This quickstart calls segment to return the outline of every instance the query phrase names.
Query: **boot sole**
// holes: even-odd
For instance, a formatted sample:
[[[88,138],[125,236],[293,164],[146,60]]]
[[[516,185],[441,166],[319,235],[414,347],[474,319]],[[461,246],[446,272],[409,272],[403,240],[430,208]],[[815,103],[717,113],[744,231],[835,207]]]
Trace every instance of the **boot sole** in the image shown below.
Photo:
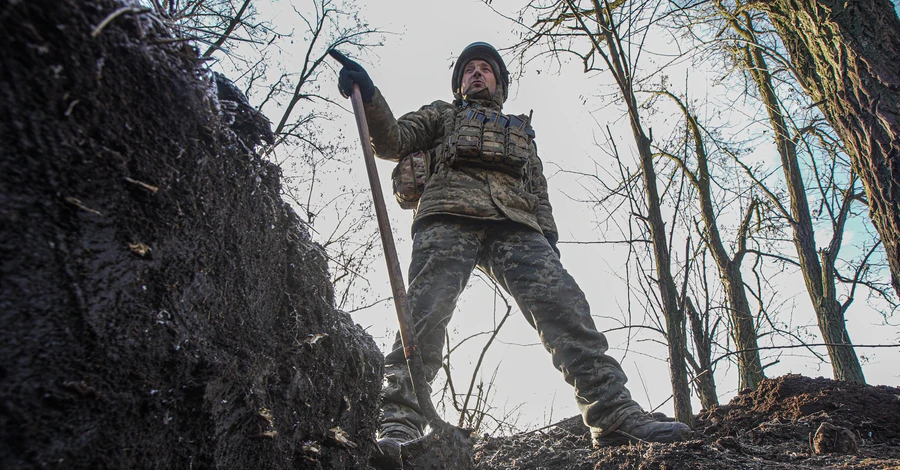
[[[686,440],[691,432],[688,431],[678,430],[666,433],[660,433],[643,439],[620,432],[616,431],[606,436],[592,438],[592,444],[594,448],[618,446],[629,444],[644,443],[671,443],[680,442]]]

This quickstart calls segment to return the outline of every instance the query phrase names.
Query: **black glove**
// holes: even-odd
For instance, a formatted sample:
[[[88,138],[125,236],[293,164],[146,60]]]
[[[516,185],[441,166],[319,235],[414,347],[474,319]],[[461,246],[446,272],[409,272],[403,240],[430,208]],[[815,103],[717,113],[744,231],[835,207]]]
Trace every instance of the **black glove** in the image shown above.
[[[545,235],[545,236],[549,243],[552,249],[557,256],[557,257],[561,259],[561,254],[557,246],[558,239],[558,235],[554,233],[549,233]]]
[[[364,103],[370,103],[375,91],[375,87],[370,77],[363,67],[354,61],[348,58],[336,50],[332,49],[328,53],[339,62],[343,66],[339,73],[338,87],[341,94],[347,99],[352,93],[354,83],[359,86],[362,99]]]

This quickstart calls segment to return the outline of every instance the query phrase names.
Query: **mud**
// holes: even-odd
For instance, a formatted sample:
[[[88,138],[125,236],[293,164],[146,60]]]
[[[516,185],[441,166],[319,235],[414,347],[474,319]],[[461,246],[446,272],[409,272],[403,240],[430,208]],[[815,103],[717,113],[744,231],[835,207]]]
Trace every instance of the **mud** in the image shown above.
[[[175,41],[149,14],[126,12],[98,31],[103,20],[127,4],[111,0],[8,0],[0,2],[0,339],[0,468],[364,468],[373,447],[383,360],[374,342],[346,314],[335,311],[324,254],[280,197],[280,171],[251,150],[263,135],[237,137],[215,94],[215,87],[194,49]]]
[[[900,469],[900,388],[849,384],[821,378],[814,379],[797,375],[789,375],[764,381],[758,390],[740,394],[730,403],[699,414],[693,439],[677,444],[644,444],[592,450],[589,431],[577,416],[538,431],[500,439],[484,438],[476,449],[477,470],[519,469],[711,469]]]

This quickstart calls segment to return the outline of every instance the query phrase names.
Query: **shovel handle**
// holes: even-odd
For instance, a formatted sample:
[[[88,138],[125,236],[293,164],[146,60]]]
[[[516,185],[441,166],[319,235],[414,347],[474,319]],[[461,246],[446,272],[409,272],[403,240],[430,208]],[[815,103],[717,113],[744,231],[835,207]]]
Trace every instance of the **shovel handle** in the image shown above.
[[[359,133],[370,186],[372,191],[378,224],[381,237],[400,328],[400,335],[417,400],[429,424],[442,421],[439,417],[428,393],[429,388],[425,377],[424,368],[416,337],[415,324],[411,314],[401,269],[392,233],[378,174],[359,85],[354,84],[352,93],[350,97]],[[343,64],[347,57],[332,49],[329,54]]]

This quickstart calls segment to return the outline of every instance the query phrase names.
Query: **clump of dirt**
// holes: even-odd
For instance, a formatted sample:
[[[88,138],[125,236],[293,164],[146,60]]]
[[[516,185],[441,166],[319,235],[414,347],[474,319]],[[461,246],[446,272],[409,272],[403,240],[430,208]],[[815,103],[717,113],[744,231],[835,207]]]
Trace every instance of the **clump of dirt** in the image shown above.
[[[727,404],[698,414],[693,440],[674,444],[641,444],[592,450],[589,431],[576,416],[544,429],[504,438],[483,438],[476,450],[477,469],[482,470],[507,469],[620,469],[794,469],[799,468],[900,469],[900,389],[892,387],[859,385],[818,378],[814,379],[797,375],[765,380],[757,390],[744,392]]]
[[[252,151],[267,130],[227,115],[195,50],[172,38],[159,21],[133,4],[110,0],[8,0],[0,5],[0,326],[0,468],[364,468],[372,450],[383,364],[377,345],[344,313],[335,311],[325,256],[280,197],[280,170]],[[240,123],[238,135],[227,126]]]

